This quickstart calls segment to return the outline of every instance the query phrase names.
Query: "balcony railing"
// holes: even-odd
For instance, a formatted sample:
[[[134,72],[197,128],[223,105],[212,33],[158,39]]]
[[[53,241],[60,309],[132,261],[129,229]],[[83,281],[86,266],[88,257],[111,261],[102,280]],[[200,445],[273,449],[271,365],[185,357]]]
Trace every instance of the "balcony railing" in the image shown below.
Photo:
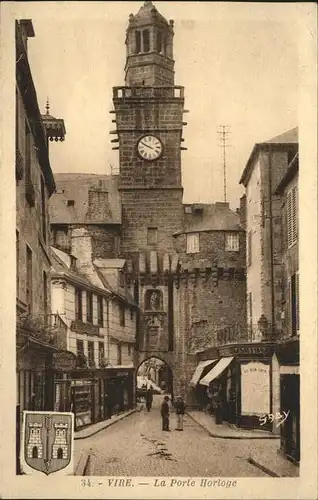
[[[246,327],[242,327],[234,325],[227,327],[217,331],[217,344],[218,346],[230,344],[251,342],[249,343],[258,342],[273,341],[274,336],[270,328],[268,328],[265,330],[259,327],[259,325],[247,325]]]
[[[120,99],[141,98],[139,97],[148,98],[167,98],[169,99],[174,98],[184,99],[184,87],[180,86],[168,86],[152,87],[143,86],[139,87],[113,87],[113,99]]]

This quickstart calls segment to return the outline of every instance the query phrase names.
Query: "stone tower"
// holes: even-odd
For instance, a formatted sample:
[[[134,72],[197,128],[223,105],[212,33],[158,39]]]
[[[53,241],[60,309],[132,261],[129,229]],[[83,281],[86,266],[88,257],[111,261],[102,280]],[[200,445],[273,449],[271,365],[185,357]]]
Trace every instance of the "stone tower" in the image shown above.
[[[167,21],[150,1],[146,1],[136,15],[130,15],[126,36],[127,57],[125,68],[125,86],[113,88],[113,99],[116,128],[112,133],[118,136],[111,141],[119,144],[114,148],[119,150],[119,190],[121,195],[122,221],[121,255],[128,260],[128,284],[135,287],[132,291],[143,312],[139,329],[141,337],[138,348],[140,355],[139,361],[154,354],[173,364],[173,305],[172,276],[175,257],[173,235],[182,225],[183,216],[182,205],[181,162],[182,138],[184,105],[184,88],[174,84],[173,35],[173,21]]]

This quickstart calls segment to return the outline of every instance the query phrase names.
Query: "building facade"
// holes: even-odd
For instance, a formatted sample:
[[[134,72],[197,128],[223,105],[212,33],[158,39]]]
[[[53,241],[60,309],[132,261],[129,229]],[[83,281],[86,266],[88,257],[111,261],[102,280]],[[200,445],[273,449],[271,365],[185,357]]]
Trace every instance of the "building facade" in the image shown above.
[[[81,261],[71,253],[66,253],[59,249],[52,247],[53,257],[53,271],[51,275],[52,312],[62,318],[67,328],[67,348],[76,358],[75,366],[63,367],[55,386],[56,393],[55,402],[57,409],[67,411],[74,409],[76,428],[94,423],[120,411],[134,406],[134,371],[133,367],[134,355],[136,304],[122,291],[115,291],[98,268],[87,258]],[[86,232],[82,227],[72,230],[71,242],[77,241],[72,246],[74,253],[78,255],[75,249],[80,248],[82,259],[84,255],[82,245],[85,246]],[[67,408],[60,407],[66,404]]]
[[[295,172],[298,152],[298,130],[296,128],[263,143],[255,145],[241,178],[241,182],[246,189],[245,202],[245,212],[247,243],[247,314],[248,330],[253,342],[261,340],[264,345],[271,346],[273,354],[271,361],[269,392],[269,413],[282,412],[286,406],[286,397],[293,408],[292,414],[282,427],[283,436],[288,435],[287,441],[294,440],[299,432],[299,378],[297,378],[299,358],[299,344],[297,330],[299,324],[298,305],[298,282],[297,211],[297,177],[291,177],[291,172]],[[291,392],[288,378],[283,377],[291,371],[293,376],[293,404],[290,400]],[[282,436],[282,449],[289,447]],[[275,425],[272,429],[278,433],[279,429]],[[285,365],[293,364],[292,368],[283,367]],[[288,201],[285,189],[288,189]],[[289,437],[292,431],[293,438]]]
[[[17,321],[16,336],[17,358],[17,452],[19,447],[19,432],[22,410],[51,410],[53,406],[53,380],[54,360],[56,353],[66,348],[63,341],[63,328],[57,328],[52,324],[50,312],[51,299],[49,283],[49,276],[51,264],[48,201],[55,188],[55,184],[50,164],[48,150],[48,142],[51,137],[50,130],[46,128],[39,109],[34,85],[28,59],[28,40],[35,36],[31,20],[21,20],[16,22],[15,38],[16,42],[16,160],[15,164],[16,184],[16,299]],[[55,138],[64,139],[65,131],[63,120],[56,121]]]
[[[280,405],[281,411],[289,412],[289,416],[281,430],[281,448],[282,452],[298,463],[300,459],[300,386],[299,363],[300,320],[299,301],[299,254],[298,239],[299,231],[298,182],[299,160],[297,152],[279,181],[275,193],[281,196],[282,226],[282,319],[282,330],[277,340],[277,354],[280,365]]]
[[[108,277],[112,276],[111,267],[123,262],[120,275],[125,288],[139,307],[136,319],[135,368],[155,356],[166,363],[166,377],[174,394],[180,393],[192,404],[197,404],[189,381],[198,362],[197,352],[219,345],[224,335],[230,337],[239,333],[245,339],[245,237],[239,214],[232,211],[226,203],[184,205],[182,201],[181,156],[184,149],[182,133],[184,125],[184,88],[175,84],[173,50],[174,22],[165,20],[152,3],[147,0],[136,15],[130,14],[126,37],[125,85],[113,87],[113,118],[112,144],[119,153],[118,175],[108,176],[84,176],[80,174],[61,174],[56,176],[57,190],[50,202],[52,239],[56,247],[70,250],[72,230],[80,224],[91,237],[90,241],[93,263],[103,269]]]

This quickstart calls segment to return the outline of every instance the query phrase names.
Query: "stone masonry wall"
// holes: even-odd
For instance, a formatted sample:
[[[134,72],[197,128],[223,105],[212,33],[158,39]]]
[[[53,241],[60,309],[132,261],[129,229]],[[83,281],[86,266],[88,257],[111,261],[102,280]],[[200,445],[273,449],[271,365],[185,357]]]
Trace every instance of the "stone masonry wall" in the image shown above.
[[[128,257],[133,252],[140,252],[154,249],[148,245],[147,238],[147,228],[157,228],[157,243],[156,248],[159,253],[173,251],[173,241],[172,234],[180,228],[182,217],[182,190],[161,190],[144,190],[128,191],[122,192],[122,219],[123,221],[121,246],[122,254]]]

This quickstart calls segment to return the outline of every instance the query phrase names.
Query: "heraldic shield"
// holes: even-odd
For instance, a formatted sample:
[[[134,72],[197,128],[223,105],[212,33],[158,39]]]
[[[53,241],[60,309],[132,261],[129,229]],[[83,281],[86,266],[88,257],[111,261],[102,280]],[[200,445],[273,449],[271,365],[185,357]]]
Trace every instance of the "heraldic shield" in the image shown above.
[[[71,462],[73,451],[73,427],[74,417],[73,413],[23,411],[23,434],[21,464],[24,470],[23,462],[33,469],[48,475],[66,468]]]

